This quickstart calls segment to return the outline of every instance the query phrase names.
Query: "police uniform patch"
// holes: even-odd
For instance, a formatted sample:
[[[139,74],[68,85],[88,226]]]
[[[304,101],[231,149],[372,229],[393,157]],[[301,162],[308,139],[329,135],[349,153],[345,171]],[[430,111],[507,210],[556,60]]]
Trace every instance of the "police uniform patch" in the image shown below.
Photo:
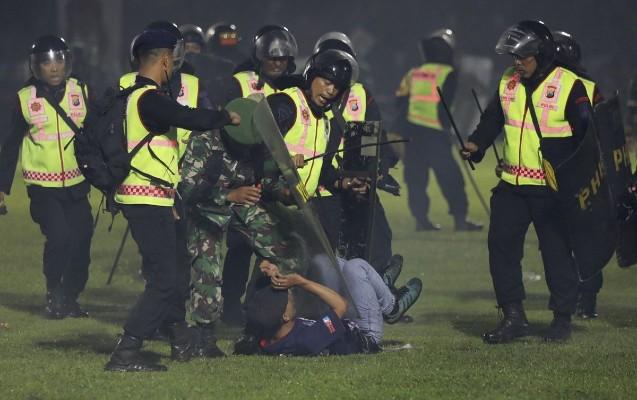
[[[507,90],[512,91],[510,90],[514,90],[518,82],[514,79],[511,79],[507,84]]]
[[[309,111],[307,109],[303,108],[301,112],[302,118],[304,121],[308,121],[309,119]]]
[[[553,98],[555,97],[555,93],[557,89],[557,87],[553,85],[549,85],[547,88],[546,94],[546,98]]]
[[[71,102],[72,106],[77,107],[81,105],[79,95],[75,94],[71,94]]]
[[[355,98],[354,100],[350,100],[350,107],[351,111],[358,111],[359,109],[358,101]]]
[[[32,102],[30,106],[30,110],[35,113],[37,113],[41,111],[42,107],[42,105],[38,102]]]

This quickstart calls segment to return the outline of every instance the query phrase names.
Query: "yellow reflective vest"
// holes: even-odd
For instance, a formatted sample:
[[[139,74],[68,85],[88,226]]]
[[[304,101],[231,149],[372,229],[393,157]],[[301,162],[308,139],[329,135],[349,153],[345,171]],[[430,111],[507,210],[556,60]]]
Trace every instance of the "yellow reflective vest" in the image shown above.
[[[367,106],[367,94],[363,85],[357,82],[353,84],[350,88],[347,101],[343,110],[343,117],[346,122],[361,122],[365,121],[366,110]],[[322,185],[319,188],[320,196],[323,197],[332,196],[331,192]],[[334,116],[331,110],[325,113],[330,121]],[[332,164],[335,168],[339,167],[335,156],[332,160]],[[344,145],[344,139],[341,139],[339,146],[339,150],[342,150]]]
[[[176,100],[179,104],[193,108],[197,107],[199,91],[199,79],[195,76],[184,73],[180,73],[181,83],[181,87]],[[180,160],[185,153],[191,131],[180,128],[176,128],[178,137],[178,148]],[[123,89],[134,85],[137,76],[137,72],[130,72],[120,77],[119,84]]]
[[[328,117],[316,118],[313,114],[303,92],[300,88],[294,87],[281,91],[291,98],[296,106],[296,118],[294,124],[284,136],[284,140],[291,155],[303,154],[306,159],[310,158],[325,152],[330,131]],[[298,170],[301,179],[309,196],[313,196],[318,186],[319,179],[323,161],[322,157],[309,162],[303,167]]]
[[[438,107],[440,100],[436,87],[442,88],[448,76],[454,70],[451,66],[446,64],[426,63],[409,71],[402,81],[399,89],[396,94],[398,96],[409,96],[407,120],[411,123],[433,129],[438,130],[442,130],[442,125],[439,119],[438,112]]]
[[[534,127],[530,113],[526,105],[526,91],[512,68],[508,68],[505,72],[500,82],[499,89],[500,101],[504,116],[505,143],[504,147],[502,180],[514,185],[546,185],[545,174],[542,164],[542,155],[540,149],[540,141]],[[543,138],[552,139],[567,138],[572,136],[572,130],[565,116],[566,103],[574,83],[580,78],[572,72],[560,67],[556,67],[535,90],[532,96],[532,101]]]
[[[172,206],[174,202],[175,188],[179,180],[178,162],[179,158],[176,130],[171,129],[168,133],[154,136],[152,140],[135,154],[131,161],[131,166],[141,171],[145,174],[158,178],[170,183],[172,187],[160,185],[132,169],[124,181],[116,190],[115,201],[122,204],[139,204],[161,206]],[[129,153],[148,133],[141,120],[138,109],[138,102],[142,94],[149,90],[154,90],[158,88],[149,84],[132,92],[129,96],[126,109],[125,129],[127,137],[127,145]]]
[[[24,179],[27,185],[36,185],[46,187],[64,187],[73,186],[85,180],[78,166],[74,153],[73,131],[58,114],[45,98],[37,97],[37,91],[35,85],[30,85],[21,89],[18,93],[22,114],[29,127],[29,131],[22,142],[21,151],[21,166]],[[87,110],[82,89],[76,79],[70,77],[66,83],[65,93],[59,104],[62,108],[78,127],[82,127]]]
[[[234,74],[234,78],[236,79],[240,86],[242,94],[242,97],[247,97],[253,94],[260,93],[266,96],[277,92],[277,90],[270,86],[267,82],[263,82],[263,87],[259,89],[258,87],[259,75],[253,71],[242,71]]]

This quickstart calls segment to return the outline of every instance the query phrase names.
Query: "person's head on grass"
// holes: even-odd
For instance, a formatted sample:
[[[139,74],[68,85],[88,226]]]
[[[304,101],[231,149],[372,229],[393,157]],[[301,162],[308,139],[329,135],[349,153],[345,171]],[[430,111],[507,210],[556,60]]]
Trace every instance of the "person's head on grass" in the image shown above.
[[[292,324],[296,315],[296,309],[294,303],[294,297],[290,289],[285,290],[276,289],[271,286],[267,286],[255,292],[251,300],[248,302],[246,316],[248,325],[254,329],[260,338],[268,340],[279,338],[279,332],[283,331],[284,326]]]

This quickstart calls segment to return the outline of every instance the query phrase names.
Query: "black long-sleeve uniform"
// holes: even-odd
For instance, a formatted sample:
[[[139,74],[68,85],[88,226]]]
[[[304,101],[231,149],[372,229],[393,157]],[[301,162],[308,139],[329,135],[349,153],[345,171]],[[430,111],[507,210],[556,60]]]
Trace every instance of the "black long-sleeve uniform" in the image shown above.
[[[465,221],[468,210],[468,203],[463,176],[459,166],[453,156],[452,138],[449,132],[450,122],[442,104],[438,104],[438,119],[443,127],[442,131],[414,124],[407,120],[409,96],[403,95],[397,97],[396,104],[400,117],[397,121],[396,130],[411,141],[405,148],[404,170],[405,180],[408,187],[408,201],[410,209],[419,226],[427,227],[430,223],[428,216],[430,201],[427,191],[430,169],[435,174],[441,190],[449,206],[449,214],[453,215],[457,220]],[[458,78],[456,72],[452,71],[448,75],[441,88],[444,97],[448,104],[452,104],[456,91]]]
[[[521,302],[525,297],[521,263],[525,236],[530,223],[534,224],[538,238],[548,287],[550,292],[549,308],[558,314],[570,315],[574,312],[577,294],[577,278],[565,230],[562,224],[556,199],[550,194],[547,186],[527,185],[514,185],[501,181],[493,190],[491,201],[491,214],[488,240],[490,269],[497,301],[499,305]],[[555,157],[566,156],[573,151],[578,141],[585,133],[591,110],[588,97],[582,83],[578,79],[573,86],[566,103],[565,116],[573,130],[573,138],[551,139],[560,143]],[[472,160],[479,161],[488,147],[502,130],[504,123],[504,116],[498,94],[488,105],[475,132],[469,137],[469,141],[477,144],[480,150]],[[542,82],[544,78],[533,78],[529,80],[521,79],[529,97]]]
[[[171,208],[149,205],[120,205],[128,221],[132,236],[138,245],[142,258],[142,270],[147,282],[144,291],[131,311],[123,329],[127,334],[141,338],[150,337],[161,325],[184,321],[185,315],[185,295],[189,282],[189,270],[185,264],[178,261],[176,223]],[[181,105],[160,90],[149,90],[139,97],[138,106],[140,119],[149,132],[160,134],[166,133],[172,126],[196,131],[220,128],[230,122],[229,114],[225,111],[202,109],[194,109]],[[153,80],[138,75],[136,83],[158,86]]]
[[[27,192],[30,199],[30,213],[33,221],[39,224],[41,232],[46,238],[43,254],[43,270],[46,280],[46,287],[52,298],[61,299],[65,302],[75,302],[79,295],[83,291],[88,279],[90,259],[90,244],[93,231],[91,209],[87,196],[90,189],[89,184],[85,181],[75,185],[64,187],[45,187],[33,184],[27,186]],[[9,194],[12,186],[21,145],[30,127],[24,118],[18,96],[16,96],[16,102],[12,113],[11,124],[0,154],[0,191]],[[49,96],[59,103],[65,95],[66,81],[56,88],[32,78],[26,85],[35,85],[37,97]]]

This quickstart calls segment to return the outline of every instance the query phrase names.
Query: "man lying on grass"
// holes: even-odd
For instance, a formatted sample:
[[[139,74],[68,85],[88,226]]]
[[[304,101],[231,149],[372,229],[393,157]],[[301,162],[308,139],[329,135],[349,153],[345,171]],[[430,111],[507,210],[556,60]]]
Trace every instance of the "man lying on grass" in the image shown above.
[[[379,345],[383,334],[383,319],[389,323],[395,323],[417,300],[422,289],[422,282],[417,278],[411,278],[404,287],[397,290],[395,294],[390,290],[399,274],[401,265],[386,270],[382,277],[365,261],[361,259],[344,260],[338,259],[340,269],[359,313],[360,318],[352,320],[344,319],[348,304],[344,297],[332,289],[297,274],[282,275],[274,264],[264,260],[259,267],[271,280],[271,285],[257,291],[248,303],[247,312],[248,325],[253,327],[258,333],[260,349],[264,354],[305,356],[327,354],[341,355],[359,353],[373,353],[381,350]],[[293,291],[294,287],[313,294],[329,306],[329,310],[316,320],[305,319],[297,316]],[[327,263],[327,258],[318,262]]]

